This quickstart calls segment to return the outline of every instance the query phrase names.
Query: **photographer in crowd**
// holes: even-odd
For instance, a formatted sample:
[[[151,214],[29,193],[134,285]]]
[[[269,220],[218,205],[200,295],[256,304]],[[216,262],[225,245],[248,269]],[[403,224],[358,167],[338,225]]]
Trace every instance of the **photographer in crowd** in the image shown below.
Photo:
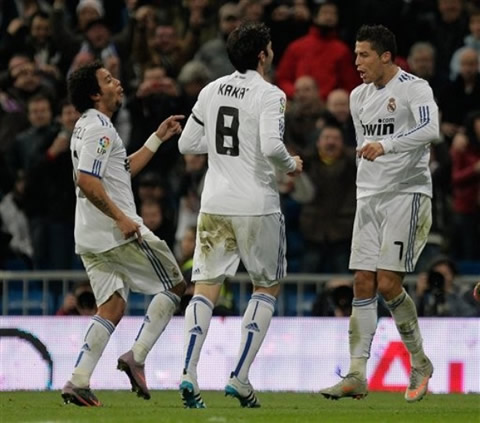
[[[472,317],[476,316],[477,312],[474,306],[468,302],[462,288],[455,280],[458,273],[456,265],[452,260],[445,256],[437,256],[430,265],[427,272],[420,274],[416,287],[416,303],[419,316],[428,317]],[[468,289],[469,294],[471,289]]]

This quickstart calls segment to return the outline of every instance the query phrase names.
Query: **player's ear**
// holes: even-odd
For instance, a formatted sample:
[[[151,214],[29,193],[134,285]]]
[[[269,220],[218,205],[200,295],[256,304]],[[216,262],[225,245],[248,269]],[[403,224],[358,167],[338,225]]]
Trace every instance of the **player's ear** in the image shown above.
[[[381,57],[380,57],[383,64],[387,64],[392,61],[392,59],[391,52],[387,51],[386,51],[382,53]]]
[[[93,95],[90,95],[90,98],[95,102],[99,101],[100,97],[100,93],[97,93]]]

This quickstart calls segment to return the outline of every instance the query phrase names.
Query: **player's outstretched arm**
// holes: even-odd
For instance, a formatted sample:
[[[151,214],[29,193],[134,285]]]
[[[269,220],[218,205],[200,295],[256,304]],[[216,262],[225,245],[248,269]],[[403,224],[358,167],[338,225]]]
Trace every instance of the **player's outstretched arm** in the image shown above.
[[[154,133],[150,136],[142,147],[134,153],[129,156],[128,159],[130,163],[130,170],[132,177],[136,176],[146,165],[151,159],[162,143],[166,141],[176,134],[180,134],[182,131],[180,120],[184,119],[185,115],[173,115],[163,121]]]
[[[135,222],[123,213],[123,212],[111,199],[105,190],[101,181],[98,177],[82,172],[78,172],[77,179],[77,185],[89,201],[103,213],[114,220],[126,240],[136,234],[141,242],[140,225]]]

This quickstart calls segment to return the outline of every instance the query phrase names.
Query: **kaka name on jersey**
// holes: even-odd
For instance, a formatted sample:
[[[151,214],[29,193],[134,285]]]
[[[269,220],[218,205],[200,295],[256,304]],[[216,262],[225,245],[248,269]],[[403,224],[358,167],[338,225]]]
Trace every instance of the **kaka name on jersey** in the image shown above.
[[[218,90],[218,94],[220,95],[229,96],[240,99],[243,99],[245,95],[249,90],[249,88],[241,87],[243,88],[237,87],[235,87],[229,84],[220,84]]]

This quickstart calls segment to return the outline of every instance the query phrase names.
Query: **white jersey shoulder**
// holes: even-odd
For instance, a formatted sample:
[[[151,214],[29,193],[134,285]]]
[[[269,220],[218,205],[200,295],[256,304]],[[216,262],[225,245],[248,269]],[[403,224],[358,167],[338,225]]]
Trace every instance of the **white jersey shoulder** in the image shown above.
[[[434,99],[432,90],[426,81],[400,69],[384,87],[377,87],[373,83],[360,85],[353,90],[350,96],[351,102],[350,106],[359,149],[365,143],[377,141],[382,143],[386,154],[370,162],[364,159],[359,159],[357,178],[357,198],[382,192],[418,192],[431,196],[431,176],[428,168],[429,154],[429,145],[438,135],[438,109]]]
[[[109,118],[102,113],[94,109],[89,109],[80,117],[75,126],[71,140],[71,152],[73,167],[76,176],[79,171],[100,178],[107,193],[114,203],[127,215],[139,223],[143,220],[137,215],[131,187],[131,176],[125,148],[122,141]],[[77,195],[75,225],[75,234],[76,252],[80,254],[88,252],[100,252],[108,250],[129,241],[125,239],[113,220],[102,212],[88,200],[77,186],[76,191]]]

